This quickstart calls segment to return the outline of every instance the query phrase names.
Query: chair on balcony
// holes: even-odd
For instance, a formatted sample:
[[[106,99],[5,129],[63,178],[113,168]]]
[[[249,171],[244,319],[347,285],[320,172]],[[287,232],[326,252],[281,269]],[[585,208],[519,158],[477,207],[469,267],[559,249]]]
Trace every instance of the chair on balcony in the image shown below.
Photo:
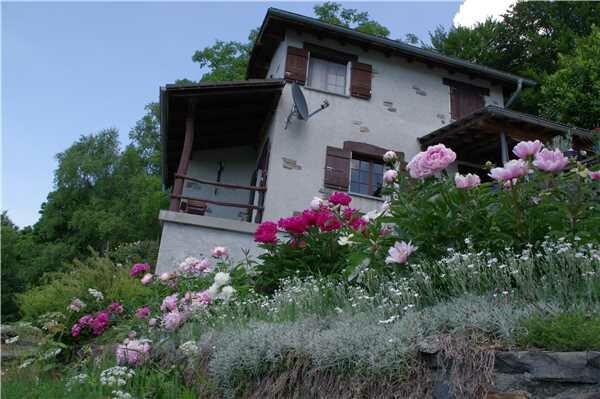
[[[181,202],[181,211],[191,214],[200,215],[205,215],[207,208],[207,203],[203,201],[197,200],[188,199]]]

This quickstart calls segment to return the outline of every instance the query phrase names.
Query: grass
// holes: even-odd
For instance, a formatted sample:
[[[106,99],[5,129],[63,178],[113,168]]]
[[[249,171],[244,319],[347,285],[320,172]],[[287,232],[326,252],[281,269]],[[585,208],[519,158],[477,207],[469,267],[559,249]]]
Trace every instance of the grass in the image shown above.
[[[516,338],[518,345],[524,348],[540,348],[548,350],[561,351],[581,351],[600,350],[600,314],[587,313],[579,311],[572,313],[561,313],[554,315],[537,315],[523,320],[521,324],[522,329]]]

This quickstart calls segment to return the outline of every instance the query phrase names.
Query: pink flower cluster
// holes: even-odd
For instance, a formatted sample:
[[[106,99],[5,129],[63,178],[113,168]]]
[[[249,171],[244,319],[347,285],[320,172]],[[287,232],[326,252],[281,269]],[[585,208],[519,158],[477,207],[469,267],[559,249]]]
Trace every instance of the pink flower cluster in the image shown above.
[[[535,154],[535,158],[532,164],[537,168],[544,171],[554,173],[559,172],[565,168],[569,164],[569,159],[558,149],[553,151],[546,149],[544,149],[539,152]]]
[[[138,308],[135,312],[135,317],[139,319],[146,319],[150,316],[151,312],[151,308],[148,306],[143,306],[145,307]]]
[[[433,146],[429,146],[426,151],[418,153],[407,165],[407,168],[411,177],[417,179],[425,178],[445,169],[456,160],[456,153],[442,144],[438,144]]]
[[[149,359],[151,350],[151,340],[126,340],[125,342],[117,347],[116,354],[118,364],[122,366],[126,365],[135,367],[143,364]]]
[[[588,171],[589,175],[592,180],[600,180],[600,171]]]
[[[519,159],[517,160],[513,160],[506,162],[502,168],[499,167],[491,169],[489,176],[496,180],[504,182],[524,176],[529,173],[529,166],[527,162],[523,160]]]
[[[278,240],[277,236],[278,228],[277,224],[268,220],[267,222],[261,223],[258,227],[255,234],[255,241],[258,242],[270,244],[276,244]]]
[[[111,316],[113,314],[120,314],[124,312],[123,306],[119,302],[114,302],[106,309],[101,311],[94,316],[89,314],[82,317],[71,327],[71,335],[75,337],[79,336],[83,329],[87,328],[91,329],[93,335],[98,336],[102,334],[110,324]]]
[[[529,160],[533,158],[542,148],[542,143],[538,140],[533,141],[523,141],[518,143],[513,149],[513,153],[518,157],[523,160]]]
[[[462,189],[466,189],[475,187],[480,185],[481,181],[479,175],[469,173],[465,175],[463,175],[456,173],[454,177],[455,183],[457,188]]]
[[[136,263],[138,264],[134,264],[130,271],[130,275],[133,277],[137,277],[139,275],[148,271],[151,267],[149,264],[145,263]]]

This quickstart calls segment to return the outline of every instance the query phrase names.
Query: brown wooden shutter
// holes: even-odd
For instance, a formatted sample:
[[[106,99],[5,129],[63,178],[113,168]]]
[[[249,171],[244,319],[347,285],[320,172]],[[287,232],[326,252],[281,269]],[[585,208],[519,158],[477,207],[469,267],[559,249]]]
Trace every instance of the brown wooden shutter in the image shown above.
[[[342,191],[348,191],[349,181],[350,165],[351,151],[345,150],[339,148],[327,146],[326,155],[324,187]]]
[[[370,99],[371,95],[372,65],[356,62],[352,62],[350,92],[352,96],[365,99]]]
[[[308,54],[308,50],[302,48],[298,48],[290,46],[288,46],[287,56],[286,63],[285,78],[288,80],[295,81],[301,84],[304,84],[306,79],[307,66]]]
[[[489,89],[465,83],[444,78],[443,83],[450,86],[450,91],[451,115],[452,119],[457,120],[484,107],[485,105],[484,96],[489,96]]]

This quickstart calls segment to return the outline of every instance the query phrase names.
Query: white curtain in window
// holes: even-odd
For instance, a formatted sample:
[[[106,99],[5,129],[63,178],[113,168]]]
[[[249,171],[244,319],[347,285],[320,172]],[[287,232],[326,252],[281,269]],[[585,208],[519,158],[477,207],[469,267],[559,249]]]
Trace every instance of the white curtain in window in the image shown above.
[[[346,82],[346,72],[347,68],[345,64],[341,64],[313,57],[311,57],[310,60],[309,69],[308,86],[313,88],[335,93],[340,94],[345,94]]]

